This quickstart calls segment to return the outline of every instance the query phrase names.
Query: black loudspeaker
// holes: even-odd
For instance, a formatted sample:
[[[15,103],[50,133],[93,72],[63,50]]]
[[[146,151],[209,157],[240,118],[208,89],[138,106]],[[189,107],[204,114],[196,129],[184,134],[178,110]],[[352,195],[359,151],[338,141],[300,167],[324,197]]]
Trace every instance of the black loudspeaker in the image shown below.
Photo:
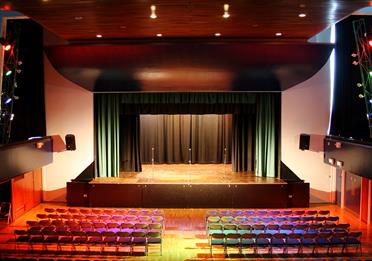
[[[306,134],[300,134],[299,149],[302,150],[309,150],[310,144],[310,135]]]
[[[66,150],[76,150],[75,136],[72,134],[67,134],[65,137]]]

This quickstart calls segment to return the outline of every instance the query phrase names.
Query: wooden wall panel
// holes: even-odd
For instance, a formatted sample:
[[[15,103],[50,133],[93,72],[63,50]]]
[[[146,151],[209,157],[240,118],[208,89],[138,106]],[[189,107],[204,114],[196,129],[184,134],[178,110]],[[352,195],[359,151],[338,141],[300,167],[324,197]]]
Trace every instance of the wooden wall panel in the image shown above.
[[[27,172],[14,178],[13,177],[11,181],[12,199],[13,220],[15,220],[34,207],[40,203],[42,199],[42,169],[40,168],[29,172]]]
[[[370,202],[369,195],[370,195],[369,190],[369,179],[362,177],[361,184],[361,198],[360,215],[360,219],[365,222],[368,222],[369,200]]]

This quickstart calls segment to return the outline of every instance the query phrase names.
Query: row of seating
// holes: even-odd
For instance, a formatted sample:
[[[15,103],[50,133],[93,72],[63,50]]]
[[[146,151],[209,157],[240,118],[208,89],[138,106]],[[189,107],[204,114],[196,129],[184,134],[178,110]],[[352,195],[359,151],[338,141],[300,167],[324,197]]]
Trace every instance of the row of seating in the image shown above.
[[[256,224],[251,225],[247,224],[233,224],[235,223],[218,224],[214,223],[208,225],[207,234],[210,235],[216,233],[225,233],[223,234],[236,233],[240,234],[251,233],[256,234],[263,233],[267,233],[271,234],[280,233],[288,234],[293,233],[308,233],[329,232],[348,232],[350,228],[350,224],[347,223],[343,224],[321,224],[317,223],[311,224],[304,223],[294,224]]]
[[[93,247],[98,247],[100,253],[104,253],[108,248],[112,253],[112,247],[117,254],[120,250],[120,248],[129,248],[128,253],[132,254],[139,251],[135,249],[140,246],[146,256],[148,253],[148,249],[150,245],[159,245],[160,255],[162,255],[162,231],[150,231],[146,232],[140,231],[117,231],[119,232],[107,231],[100,232],[96,231],[91,231],[87,232],[83,231],[58,231],[19,230],[14,230],[15,242],[15,247],[16,251],[21,250],[21,245],[26,245],[28,251],[53,251],[62,252],[65,248],[69,247],[68,251],[74,252],[79,250],[83,247],[85,253],[90,253]]]
[[[112,215],[102,214],[98,215],[92,214],[50,214],[39,213],[35,216],[39,220],[57,220],[72,221],[70,220],[79,221],[88,221],[92,222],[96,221],[111,222],[135,222],[139,221],[144,222],[163,222],[164,217],[160,215],[143,215],[145,216],[137,215]]]
[[[272,216],[280,216],[278,215],[291,216],[291,215],[300,216],[304,215],[311,216],[329,216],[331,211],[327,210],[308,210],[300,209],[302,210],[282,209],[249,209],[247,210],[208,210],[206,213],[206,219],[210,216],[255,216],[255,215],[259,216],[263,216],[267,215]]]
[[[327,222],[338,223],[340,218],[337,216],[327,216],[329,217],[321,216],[309,216],[305,215],[303,216],[209,216],[207,219],[207,223],[228,223],[235,222],[252,224],[257,223],[279,223],[277,224],[286,223],[329,223]]]
[[[210,235],[209,242],[211,255],[213,255],[213,247],[218,246],[223,248],[225,254],[228,254],[229,248],[236,248],[241,255],[245,249],[253,250],[253,254],[257,254],[261,248],[266,248],[268,254],[273,254],[273,250],[277,248],[281,251],[282,254],[288,254],[288,250],[293,248],[296,254],[301,254],[306,247],[310,248],[312,254],[317,253],[320,248],[325,248],[327,255],[330,251],[333,252],[339,247],[341,254],[350,247],[355,246],[355,251],[360,250],[360,254],[362,253],[361,244],[361,232],[343,232],[329,233],[325,232],[311,233],[292,233],[288,234],[282,233],[277,233],[273,234],[267,233],[261,233],[257,234],[251,233],[242,234],[236,233],[231,233],[227,234],[221,233],[214,233]]]
[[[44,212],[50,214],[83,214],[85,215],[90,214],[94,214],[98,215],[102,214],[113,215],[128,215],[126,214],[133,215],[157,215],[164,216],[164,211],[159,209],[124,209],[118,208],[120,209],[108,208],[44,208]]]
[[[162,223],[114,223],[92,222],[79,222],[69,221],[60,223],[56,222],[43,222],[41,221],[34,221],[36,222],[29,221],[25,222],[28,224],[28,230],[42,231],[46,230],[53,231],[86,231],[84,232],[92,231],[96,231],[100,232],[107,231],[115,231],[113,232],[122,231],[126,231],[139,230],[147,232],[148,231],[162,231],[163,227]]]

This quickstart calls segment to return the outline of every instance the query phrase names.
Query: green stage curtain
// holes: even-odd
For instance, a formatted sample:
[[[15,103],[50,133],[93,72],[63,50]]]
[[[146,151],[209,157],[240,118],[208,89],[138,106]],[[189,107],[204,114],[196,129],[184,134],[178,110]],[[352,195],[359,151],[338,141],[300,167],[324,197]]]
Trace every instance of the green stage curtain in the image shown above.
[[[256,137],[255,141],[256,147],[256,166],[255,170],[257,176],[270,177],[275,177],[276,169],[276,157],[275,153],[276,151],[275,147],[276,142],[275,113],[275,98],[274,94],[262,94],[257,96],[257,106],[256,129]]]
[[[96,142],[97,150],[97,177],[117,177],[119,174],[119,158],[120,154],[119,143],[119,110],[120,98],[118,95],[106,94],[95,95],[96,115],[96,126],[97,138]]]

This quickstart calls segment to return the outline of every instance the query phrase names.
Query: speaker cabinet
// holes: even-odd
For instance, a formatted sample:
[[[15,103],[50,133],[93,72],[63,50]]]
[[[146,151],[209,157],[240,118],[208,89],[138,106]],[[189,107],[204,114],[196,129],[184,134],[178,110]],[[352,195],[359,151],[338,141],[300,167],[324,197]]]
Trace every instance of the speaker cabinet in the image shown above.
[[[66,150],[76,150],[75,136],[72,134],[67,134],[65,137]]]
[[[310,135],[306,134],[300,134],[299,149],[302,150],[309,150],[310,146]]]

